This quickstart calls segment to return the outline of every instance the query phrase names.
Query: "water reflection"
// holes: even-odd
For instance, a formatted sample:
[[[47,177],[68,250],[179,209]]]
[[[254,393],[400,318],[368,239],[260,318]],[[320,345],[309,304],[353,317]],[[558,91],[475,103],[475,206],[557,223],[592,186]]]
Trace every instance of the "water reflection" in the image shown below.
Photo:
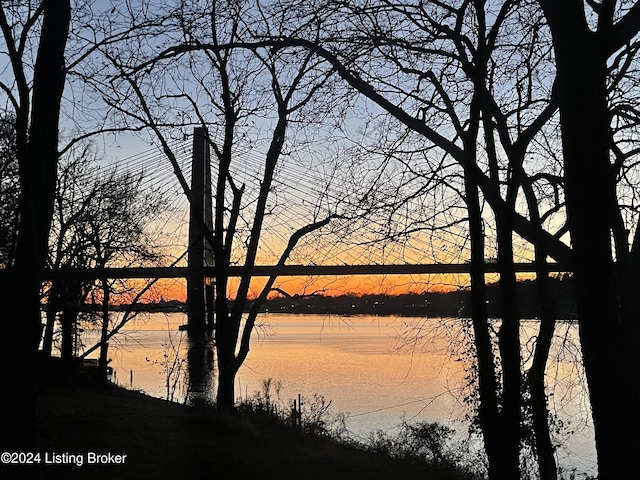
[[[425,420],[450,425],[462,435],[466,433],[465,417],[469,412],[464,400],[468,390],[469,333],[461,319],[440,319],[365,316],[341,317],[318,315],[272,315],[260,316],[261,329],[255,331],[250,354],[238,373],[236,382],[239,399],[246,399],[261,390],[262,381],[269,378],[282,383],[281,400],[290,404],[300,394],[309,398],[318,393],[332,402],[332,411],[347,413],[346,426],[354,435],[364,438],[374,430],[392,431],[403,419],[411,422]],[[178,328],[185,323],[184,314],[151,314],[145,319],[131,323],[123,333],[112,364],[122,382],[129,386],[129,371],[135,372],[131,387],[159,397],[166,397],[165,344],[174,335],[175,353],[185,363],[175,401],[188,402],[213,401],[216,387],[214,346],[208,334],[191,334]],[[579,348],[577,325],[562,321],[558,326],[547,369],[547,380],[550,408],[566,428],[553,434],[562,447],[558,449],[558,464],[566,468],[577,468],[578,472],[595,472],[595,448]],[[540,323],[533,321],[522,321],[523,360],[528,363]]]

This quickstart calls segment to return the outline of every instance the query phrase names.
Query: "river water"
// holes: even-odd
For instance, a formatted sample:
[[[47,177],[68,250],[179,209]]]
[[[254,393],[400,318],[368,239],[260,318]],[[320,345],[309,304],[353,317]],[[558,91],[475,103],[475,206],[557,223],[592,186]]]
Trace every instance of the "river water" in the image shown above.
[[[399,317],[266,314],[260,318],[260,326],[254,333],[251,351],[237,378],[236,392],[239,399],[255,396],[261,390],[266,379],[271,379],[271,396],[286,406],[300,395],[309,403],[316,394],[331,402],[330,412],[345,414],[347,427],[353,436],[363,439],[377,429],[391,434],[402,421],[436,421],[450,426],[462,435],[467,432],[466,416],[470,410],[463,400],[470,392],[468,384],[470,338],[463,319],[434,319]],[[134,320],[110,343],[110,356],[115,382],[126,387],[141,390],[153,396],[181,401],[185,399],[187,335],[178,328],[187,321],[184,314],[142,314]],[[576,470],[577,478],[595,473],[595,453],[589,409],[579,355],[577,325],[566,322],[558,325],[547,372],[549,402],[559,427],[556,439],[562,445],[557,452],[559,465],[567,471]],[[539,323],[532,320],[522,323],[523,358],[527,364]]]

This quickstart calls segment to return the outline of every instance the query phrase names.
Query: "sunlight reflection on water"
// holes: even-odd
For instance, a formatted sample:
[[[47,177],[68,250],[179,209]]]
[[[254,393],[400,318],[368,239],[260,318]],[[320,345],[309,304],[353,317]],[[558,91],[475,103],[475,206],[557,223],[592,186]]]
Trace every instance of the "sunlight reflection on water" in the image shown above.
[[[467,425],[461,422],[468,410],[462,399],[466,388],[467,350],[470,340],[461,319],[433,319],[398,317],[302,315],[271,314],[261,317],[261,327],[256,331],[249,356],[237,376],[237,396],[245,398],[259,392],[263,380],[269,378],[282,383],[280,395],[282,401],[291,403],[300,394],[310,399],[317,393],[332,403],[331,411],[348,414],[347,427],[357,437],[364,438],[373,430],[393,431],[402,421],[436,421],[450,425],[459,432],[466,433]],[[186,334],[177,330],[185,321],[184,314],[145,314],[131,323],[111,346],[111,357],[117,383],[163,398],[167,397],[166,368],[168,362],[177,362],[186,349]],[[570,323],[559,323],[547,373],[550,390],[550,403],[559,419],[574,435],[557,437],[564,443],[558,452],[559,464],[567,468],[575,467],[579,472],[595,473],[595,457],[588,403],[585,392],[577,340],[577,327]],[[522,331],[525,364],[529,360],[527,350],[532,346],[538,322],[524,320]],[[177,398],[185,398],[177,385]]]

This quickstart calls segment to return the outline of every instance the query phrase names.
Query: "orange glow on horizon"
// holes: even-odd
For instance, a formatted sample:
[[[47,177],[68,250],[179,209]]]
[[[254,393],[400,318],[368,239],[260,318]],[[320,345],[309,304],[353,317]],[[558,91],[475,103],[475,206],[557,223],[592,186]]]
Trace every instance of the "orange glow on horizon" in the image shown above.
[[[283,295],[297,296],[314,295],[324,295],[328,296],[377,294],[398,295],[411,293],[440,292],[452,291],[467,285],[463,275],[359,275],[357,276],[315,277],[279,277],[274,284],[273,291],[269,294],[270,298]],[[156,284],[152,292],[148,295],[149,301],[157,301],[162,298],[166,301],[173,300],[186,301],[186,282],[182,279],[161,279]],[[266,277],[255,277],[251,283],[249,298],[255,298],[259,295],[267,280]],[[239,278],[230,278],[227,292],[229,298],[234,298],[239,284]]]
[[[415,293],[424,293],[449,292],[467,285],[463,275],[359,275],[357,276],[315,277],[281,277],[277,279],[269,298],[280,296],[292,296],[319,295],[331,296],[350,295],[360,296],[369,294],[396,295]],[[182,279],[159,279],[141,298],[141,302],[175,301],[186,302],[186,281]],[[259,295],[267,280],[266,277],[255,277],[252,281],[249,294],[251,300]],[[133,296],[147,284],[140,281],[131,281],[132,293],[114,301],[114,303],[127,303],[133,300]],[[229,299],[234,297],[239,284],[239,278],[230,278],[227,291]]]
[[[418,274],[414,275],[363,275],[341,276],[305,277],[278,277],[268,298],[280,296],[298,296],[321,295],[330,296],[353,295],[357,296],[370,295],[392,295],[435,293],[445,293],[468,287],[469,283],[468,275],[462,274]],[[147,297],[152,301],[159,301],[162,297],[165,301],[176,300],[182,302],[186,301],[186,281],[182,279],[160,279]],[[267,280],[267,277],[256,277],[252,280],[248,298],[253,299],[259,295]],[[235,277],[230,279],[227,291],[228,298],[234,298],[239,284],[239,279]],[[498,274],[487,274],[486,279],[487,283],[495,283],[500,279]],[[531,274],[524,273],[517,276],[519,280],[534,278]]]
[[[386,295],[390,296],[408,294],[445,293],[469,287],[468,274],[415,274],[413,275],[367,275],[304,277],[294,277],[282,276],[277,279],[268,298],[282,296],[301,297],[315,295],[321,295],[335,297],[345,295],[361,296],[368,295]],[[162,301],[186,302],[186,280],[181,278],[167,278],[157,280],[138,300],[143,303],[150,303]],[[112,296],[111,300],[113,304],[124,304],[131,303],[135,297],[148,283],[143,280],[127,280],[128,290],[126,294]],[[267,281],[267,277],[256,277],[252,279],[248,299],[256,299]],[[239,285],[239,278],[234,277],[229,280],[227,292],[228,298],[233,299]],[[500,276],[496,274],[487,274],[486,279],[487,283],[496,283]],[[531,274],[518,274],[518,280],[534,278]]]

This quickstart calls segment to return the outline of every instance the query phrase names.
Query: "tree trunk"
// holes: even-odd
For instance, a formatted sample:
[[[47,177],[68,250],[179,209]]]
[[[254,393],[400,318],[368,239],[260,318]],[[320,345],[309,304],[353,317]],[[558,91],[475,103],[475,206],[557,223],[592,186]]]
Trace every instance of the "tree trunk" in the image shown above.
[[[500,328],[498,334],[498,342],[500,354],[500,362],[502,370],[502,409],[500,414],[504,437],[502,446],[505,463],[505,473],[508,477],[491,477],[495,478],[519,478],[519,464],[521,431],[522,380],[520,342],[520,320],[517,307],[516,278],[513,257],[513,248],[511,223],[508,218],[496,218],[498,241],[498,263],[500,274],[500,289],[502,305]]]
[[[637,327],[633,325],[635,319],[621,318],[618,303],[617,283],[611,248],[610,220],[614,185],[609,158],[608,111],[603,107],[605,100],[603,65],[598,65],[601,75],[588,68],[578,75],[566,71],[565,87],[578,92],[567,95],[562,104],[561,116],[565,158],[567,213],[574,250],[574,269],[577,292],[577,301],[582,351],[589,388],[596,438],[600,479],[640,477],[640,465],[632,460],[640,445],[637,436],[628,437],[621,432],[628,431],[637,432],[640,426],[639,414],[635,408],[640,402],[638,358],[637,353],[640,348]],[[581,82],[582,88],[574,87]]]
[[[640,382],[638,312],[625,312],[619,308],[619,301],[625,302],[624,289],[618,284],[611,246],[611,229],[618,207],[615,192],[615,180],[610,160],[611,134],[606,85],[607,52],[597,36],[590,31],[576,9],[547,7],[546,11],[553,35],[556,59],[565,170],[565,189],[568,222],[573,246],[573,268],[575,276],[582,354],[589,389],[598,457],[599,479],[640,478],[640,463],[633,461],[640,447],[640,438],[634,433],[640,431]]]
[[[521,432],[522,382],[520,334],[519,330],[520,324],[517,302],[517,282],[514,264],[513,239],[513,216],[517,195],[517,187],[513,174],[509,179],[506,197],[506,208],[494,208],[497,242],[497,260],[500,277],[499,285],[501,301],[501,322],[498,332],[498,340],[499,356],[502,378],[501,406],[500,415],[503,428],[504,469],[503,473],[514,479],[519,476],[519,467]],[[484,125],[490,177],[494,187],[496,196],[500,196],[500,177],[498,157],[495,144],[493,127],[486,119],[491,117],[487,114]],[[514,161],[513,155],[510,161]]]
[[[549,286],[549,268],[547,262],[548,252],[544,245],[544,239],[540,238],[534,246],[536,273],[536,284],[540,311],[539,320],[540,324],[531,367],[527,373],[527,381],[529,386],[534,443],[539,471],[540,480],[556,480],[558,476],[557,465],[550,433],[548,405],[545,380],[546,368],[555,330],[557,314],[555,303]],[[537,224],[542,224],[538,209],[537,199],[530,184],[523,184],[523,190],[526,197],[531,219]]]
[[[49,231],[53,208],[56,177],[59,113],[65,78],[64,56],[71,14],[70,0],[45,0],[38,51],[33,73],[29,132],[22,131],[22,137],[26,142],[19,156],[19,170],[21,194],[19,208],[20,212],[15,263],[10,272],[11,279],[1,288],[2,304],[13,314],[3,326],[4,347],[1,361],[3,365],[13,365],[6,372],[5,389],[12,394],[5,396],[5,409],[11,413],[2,429],[0,447],[10,450],[29,449],[33,442],[34,397],[33,386],[35,378],[37,353],[41,336],[40,299],[41,275],[46,263]],[[24,102],[28,102],[28,98],[20,98]]]
[[[508,461],[505,457],[502,426],[499,411],[499,390],[495,368],[494,356],[487,315],[486,300],[486,287],[484,275],[484,238],[478,190],[475,183],[468,174],[465,178],[465,198],[468,210],[471,250],[471,274],[470,278],[471,290],[471,313],[477,361],[477,375],[479,400],[478,411],[478,417],[488,461],[489,479],[507,478]]]
[[[465,168],[465,196],[469,220],[469,231],[471,246],[471,289],[473,309],[472,316],[478,365],[479,403],[478,414],[488,460],[488,473],[491,480],[519,478],[521,381],[519,339],[519,323],[515,301],[515,271],[513,266],[512,231],[512,219],[510,211],[494,209],[496,221],[501,294],[503,302],[502,320],[498,335],[499,360],[496,357],[492,342],[486,304],[485,261],[485,247],[483,223],[479,192],[478,172],[473,168],[477,162],[476,155],[479,126],[482,115],[482,97],[480,88],[472,98],[468,135],[464,136],[465,151],[470,153],[469,168]],[[498,195],[498,172],[491,128],[485,124],[485,134],[493,187]],[[486,76],[484,69],[480,67],[476,74],[476,83],[483,82]],[[501,371],[496,370],[497,361],[500,361]]]
[[[545,374],[549,353],[555,330],[556,315],[554,305],[549,288],[548,267],[546,263],[546,255],[540,255],[536,253],[536,281],[541,311],[539,332],[537,338],[532,364],[527,374],[531,403],[532,423],[540,480],[557,480],[557,466],[550,434],[548,405],[545,384]]]
[[[218,409],[223,412],[229,412],[233,411],[235,403],[235,378],[237,371],[233,364],[228,362],[223,362],[219,360],[218,365],[218,384],[216,400]],[[220,355],[219,349],[217,354]]]
[[[53,339],[56,319],[58,311],[57,301],[55,300],[57,293],[55,292],[55,288],[52,283],[52,286],[49,292],[49,296],[46,311],[46,323],[43,340],[42,349],[43,362],[49,362],[49,360],[52,356],[53,344]]]
[[[237,340],[237,329],[233,320],[230,315],[229,301],[227,298],[226,285],[228,276],[225,271],[217,273],[215,308],[215,329],[214,331],[218,365],[218,383],[216,397],[217,407],[222,411],[228,412],[233,410],[235,402],[235,351]]]

